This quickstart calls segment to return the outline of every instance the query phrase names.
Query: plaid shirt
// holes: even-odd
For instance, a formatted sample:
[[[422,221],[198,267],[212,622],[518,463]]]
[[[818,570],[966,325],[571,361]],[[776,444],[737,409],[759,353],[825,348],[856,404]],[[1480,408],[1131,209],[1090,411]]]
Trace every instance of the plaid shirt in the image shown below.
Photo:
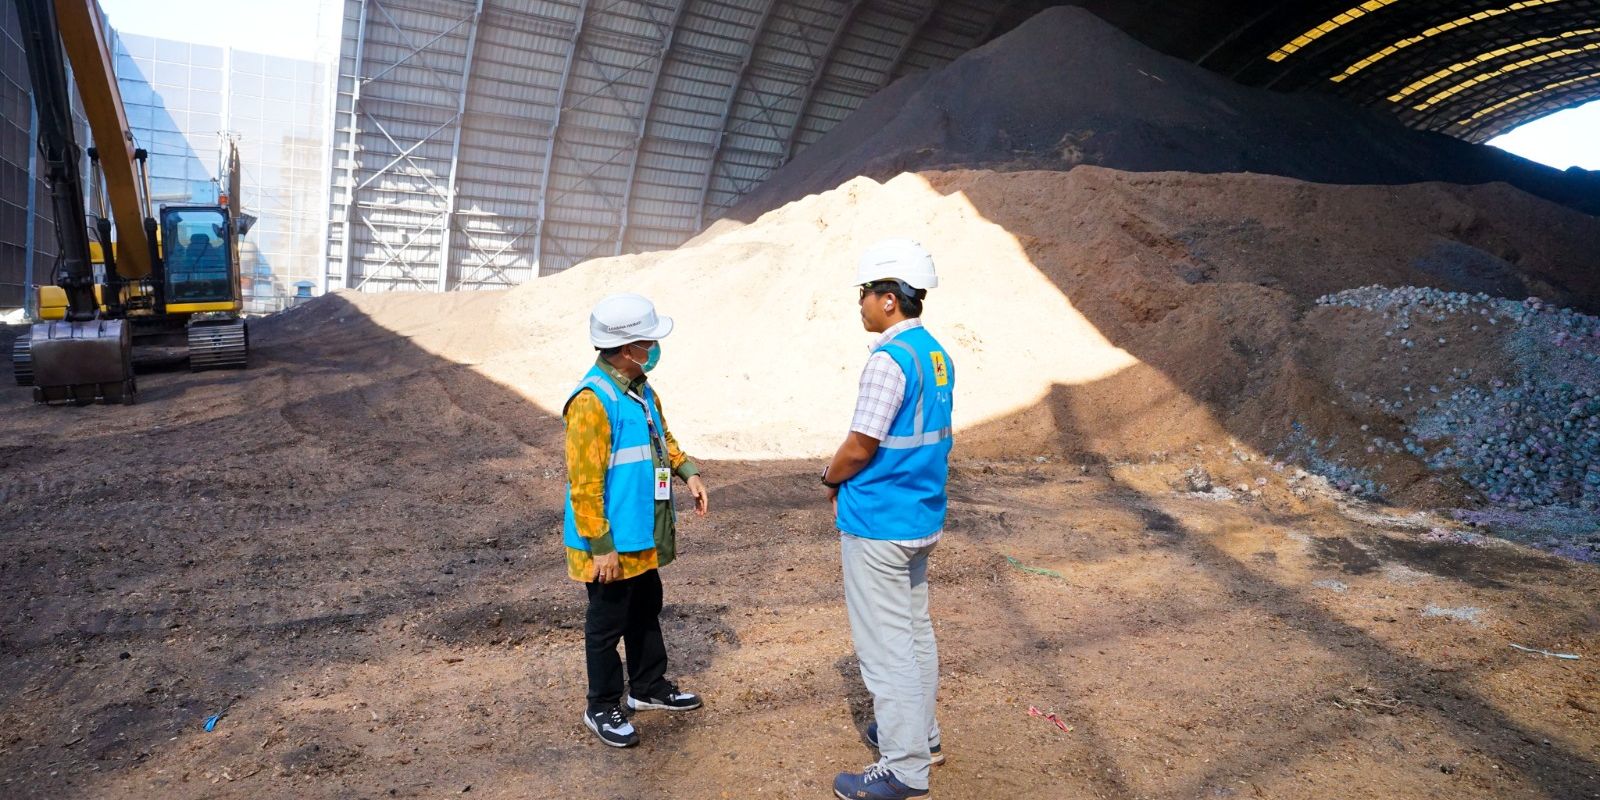
[[[858,398],[852,420],[850,430],[881,441],[887,437],[891,426],[902,405],[907,384],[906,376],[897,362],[885,352],[872,352],[860,378]],[[869,345],[869,351],[875,351],[884,344],[905,331],[923,326],[920,319],[912,318],[896,324],[885,331]],[[930,545],[939,541],[942,530],[922,539],[895,542],[901,546],[915,548]],[[841,532],[846,536],[853,535],[848,532]]]
[[[887,437],[891,425],[901,406],[906,388],[906,376],[891,356],[884,352],[872,352],[860,377],[857,403],[849,429],[880,441]],[[882,333],[869,347],[869,352],[874,351],[906,330],[922,327],[920,319],[913,318],[898,323]]]

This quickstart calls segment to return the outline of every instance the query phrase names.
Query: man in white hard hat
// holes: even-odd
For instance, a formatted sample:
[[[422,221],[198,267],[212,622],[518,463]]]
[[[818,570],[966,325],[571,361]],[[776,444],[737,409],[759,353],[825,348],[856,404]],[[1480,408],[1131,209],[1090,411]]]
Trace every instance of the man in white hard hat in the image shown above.
[[[856,276],[863,327],[877,336],[860,379],[860,390],[849,433],[821,477],[835,506],[841,545],[847,611],[863,679],[874,700],[875,721],[867,727],[866,737],[880,752],[880,760],[860,773],[842,772],[835,779],[835,795],[846,800],[898,800],[928,796],[930,766],[944,761],[934,709],[938,682],[937,652],[929,610],[927,562],[944,529],[955,370],[947,351],[923,326],[920,318],[927,291],[939,284],[930,253],[911,239],[887,239],[868,246],[858,261]]]
[[[658,315],[650,300],[635,294],[616,294],[600,300],[590,316],[590,340],[600,356],[569,397],[563,410],[569,483],[563,531],[570,577],[586,584],[588,600],[585,629],[588,693],[584,724],[607,745],[625,748],[639,743],[638,734],[621,707],[625,696],[629,710],[689,711],[701,706],[700,697],[677,688],[666,676],[667,655],[659,620],[664,596],[658,570],[675,559],[675,514],[670,493],[673,475],[685,480],[701,517],[708,512],[708,494],[694,462],[683,453],[667,427],[660,402],[645,376],[660,360],[660,340],[672,332],[673,319]],[[623,641],[627,658],[627,690],[617,644]]]

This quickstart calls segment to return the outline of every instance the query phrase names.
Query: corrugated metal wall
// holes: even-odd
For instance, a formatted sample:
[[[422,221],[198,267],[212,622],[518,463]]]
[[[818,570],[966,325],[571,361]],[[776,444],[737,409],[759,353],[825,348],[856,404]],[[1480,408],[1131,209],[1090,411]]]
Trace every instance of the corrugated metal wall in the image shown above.
[[[52,211],[46,185],[40,181],[32,128],[34,115],[26,57],[21,45],[15,6],[12,0],[6,0],[0,8],[0,310],[25,306],[30,275],[47,275],[56,253]]]
[[[897,77],[942,66],[1055,0],[344,0],[344,27],[334,103],[326,274],[328,289],[437,290],[505,287],[600,256],[672,247],[691,237]],[[1152,0],[1082,1],[1140,37],[1252,83],[1333,87],[1380,105],[1390,101],[1363,83],[1409,79],[1470,61],[1458,74],[1465,87],[1412,124],[1477,140],[1600,91],[1600,0],[1478,0],[1462,5],[1439,0],[1363,3],[1359,15],[1337,0],[1291,5],[1258,0],[1161,4]],[[25,203],[22,157],[14,145],[22,120],[12,79],[0,134],[0,174],[13,176],[0,193],[0,253],[24,236],[5,226]],[[0,264],[0,304],[16,292],[16,255]],[[1342,83],[1332,76],[1384,55],[1384,44],[1403,53]],[[1281,45],[1299,48],[1284,60],[1268,58]],[[22,63],[7,59],[8,76]]]
[[[860,105],[865,98],[900,75],[945,63],[984,40],[997,14],[996,3],[956,0],[346,0],[345,32],[338,79],[328,286],[369,290],[435,290],[503,287],[562,270],[590,258],[673,247],[686,240]]]

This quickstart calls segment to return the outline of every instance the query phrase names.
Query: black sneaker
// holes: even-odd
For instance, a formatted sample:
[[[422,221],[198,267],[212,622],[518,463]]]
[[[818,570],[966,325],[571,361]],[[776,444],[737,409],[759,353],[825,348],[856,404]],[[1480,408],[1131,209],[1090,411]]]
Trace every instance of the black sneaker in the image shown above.
[[[945,760],[941,745],[936,743],[930,743],[930,763],[935,766],[943,764]],[[877,748],[879,747],[878,736],[878,727],[875,721],[866,726],[866,739],[870,746]]]
[[[648,697],[640,698],[635,696],[630,692],[627,698],[627,704],[631,710],[652,710],[685,711],[699,708],[702,704],[701,698],[693,693],[681,691],[671,684],[667,684],[665,692],[658,696],[653,695]]]
[[[639,737],[634,727],[623,714],[619,706],[613,706],[606,710],[585,712],[584,723],[592,731],[607,745],[620,748],[630,747],[639,743]]]

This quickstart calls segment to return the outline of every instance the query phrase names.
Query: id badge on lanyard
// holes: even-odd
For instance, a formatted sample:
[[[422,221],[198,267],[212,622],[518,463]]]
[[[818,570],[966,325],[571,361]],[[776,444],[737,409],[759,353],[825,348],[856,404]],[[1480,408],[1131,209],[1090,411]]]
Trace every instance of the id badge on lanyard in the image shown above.
[[[628,396],[639,402],[645,414],[652,448],[663,462],[668,461],[663,435],[658,431],[655,420],[648,401],[629,391]],[[657,466],[654,470],[654,499],[658,501],[670,501],[672,497],[671,477],[672,473],[668,466]]]

